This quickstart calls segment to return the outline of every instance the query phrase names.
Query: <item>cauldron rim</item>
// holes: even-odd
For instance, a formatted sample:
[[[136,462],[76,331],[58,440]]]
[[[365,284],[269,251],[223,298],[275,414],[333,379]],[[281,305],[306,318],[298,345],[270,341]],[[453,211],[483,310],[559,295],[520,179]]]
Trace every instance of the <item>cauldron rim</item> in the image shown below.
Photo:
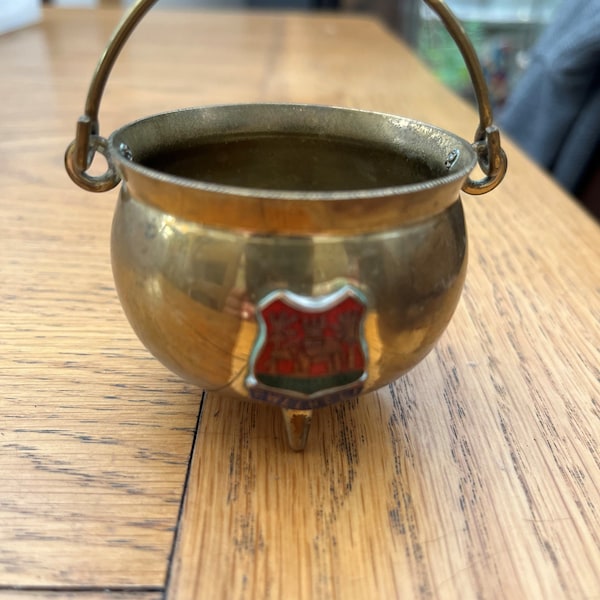
[[[115,130],[108,139],[111,159],[125,182],[134,175],[192,191],[205,191],[213,194],[285,201],[343,201],[417,194],[448,186],[459,189],[477,163],[477,156],[471,144],[459,136],[443,128],[411,118],[387,113],[327,105],[287,103],[235,103],[183,108],[161,112],[137,119]],[[316,128],[323,125],[321,118],[332,117],[337,127],[347,132],[351,121],[370,124],[380,137],[367,139],[363,136],[336,133],[340,138],[358,142],[371,141],[391,145],[390,139],[382,135],[395,130],[422,139],[421,152],[437,149],[438,168],[453,149],[460,152],[448,174],[413,183],[361,189],[335,190],[296,190],[250,187],[211,182],[172,174],[144,165],[138,156],[150,153],[156,146],[157,140],[171,142],[175,148],[182,142],[175,134],[192,135],[201,124],[206,133],[240,133],[323,134]],[[302,128],[313,119],[313,128]],[[450,193],[449,203],[455,200],[456,194]],[[245,129],[240,129],[240,121],[245,123]],[[268,127],[259,125],[269,120]],[[376,125],[386,130],[377,129]]]

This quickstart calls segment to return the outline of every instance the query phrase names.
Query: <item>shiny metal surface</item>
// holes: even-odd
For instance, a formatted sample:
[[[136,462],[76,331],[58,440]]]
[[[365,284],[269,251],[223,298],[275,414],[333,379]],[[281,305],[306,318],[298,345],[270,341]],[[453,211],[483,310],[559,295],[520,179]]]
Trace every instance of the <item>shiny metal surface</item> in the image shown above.
[[[253,313],[255,303],[272,290],[284,288],[303,295],[322,295],[350,282],[364,292],[370,304],[365,326],[369,351],[368,378],[363,391],[367,392],[394,380],[416,364],[427,354],[447,325],[459,299],[466,270],[467,249],[462,208],[459,201],[432,218],[400,229],[352,236],[277,236],[220,230],[173,218],[129,196],[124,188],[115,215],[112,239],[113,271],[121,303],[139,338],[161,362],[184,378],[210,390],[219,390],[247,397],[244,379],[257,328]]]
[[[132,325],[143,342],[160,361],[184,378],[208,389],[232,392],[245,397],[244,377],[257,328],[253,315],[254,304],[267,293],[282,287],[300,294],[322,294],[350,281],[361,289],[369,299],[370,310],[366,324],[366,337],[369,348],[368,378],[364,391],[369,391],[397,378],[424,357],[447,325],[459,299],[466,268],[466,239],[460,201],[430,219],[401,229],[343,238],[320,235],[303,237],[259,235],[223,231],[172,218],[128,196],[124,190],[115,215],[112,243],[114,274],[121,302]]]
[[[299,182],[294,164],[273,174],[279,190],[230,186],[227,180],[241,177],[235,161],[219,173],[220,181],[210,183],[147,168],[164,154],[188,143],[172,133],[187,123],[190,140],[200,135],[189,127],[193,121],[208,139],[222,141],[222,125],[229,123],[226,140],[248,139],[254,128],[261,129],[260,114],[274,124],[281,109],[282,136],[292,128],[307,132],[307,123],[317,123],[324,145],[327,139],[339,139],[351,123],[381,122],[382,118],[370,113],[313,106],[307,107],[251,105],[235,109],[246,116],[246,128],[231,118],[232,107],[216,107],[171,113],[162,117],[170,122],[166,141],[147,129],[165,130],[155,116],[117,130],[109,142],[113,149],[126,147],[133,160],[122,155],[117,163],[125,181],[115,213],[112,241],[113,270],[121,302],[137,334],[158,359],[179,375],[208,389],[245,397],[248,363],[257,334],[256,303],[278,289],[310,297],[326,295],[350,284],[363,293],[368,305],[364,334],[369,350],[364,393],[377,388],[405,373],[427,354],[448,323],[458,301],[466,269],[467,247],[463,212],[457,193],[476,159],[469,145],[452,135],[412,121],[392,120],[366,134],[367,128],[361,126],[361,142],[381,148],[384,141],[408,167],[396,176],[401,185],[373,189],[319,190],[314,181],[330,181],[332,164],[319,161],[325,172],[311,172],[311,181]],[[253,151],[243,155],[244,169],[263,168],[266,161],[281,169],[280,156],[266,156],[258,137]],[[351,160],[339,160],[336,178],[356,180],[356,169]],[[307,410],[321,405],[321,400],[307,398],[303,405],[283,406]],[[421,145],[410,143],[404,155],[401,139],[421,136]],[[444,162],[450,150],[461,150],[449,170]],[[430,172],[423,174],[416,163],[427,163]],[[193,175],[196,166],[193,160],[187,164]]]
[[[428,125],[390,115],[319,106],[257,104],[209,107],[172,112],[139,120],[114,132],[108,143],[123,184],[115,213],[112,237],[113,273],[122,306],[139,338],[164,365],[190,382],[228,395],[261,400],[282,406],[290,447],[302,449],[311,423],[306,411],[376,389],[408,371],[427,354],[446,327],[459,300],[467,265],[467,240],[459,191],[477,159],[470,145],[454,135]],[[251,360],[261,334],[256,310],[270,294],[281,291],[304,298],[307,307],[313,298],[330,298],[349,285],[363,297],[366,311],[359,341],[367,349],[356,386],[329,383],[341,374],[342,340],[334,340],[327,373],[322,389],[299,395],[285,383],[286,358],[274,363],[277,388],[267,386],[266,394],[257,393]],[[294,374],[310,379],[309,364],[304,361],[306,371]],[[287,330],[285,344],[292,344],[293,335]]]

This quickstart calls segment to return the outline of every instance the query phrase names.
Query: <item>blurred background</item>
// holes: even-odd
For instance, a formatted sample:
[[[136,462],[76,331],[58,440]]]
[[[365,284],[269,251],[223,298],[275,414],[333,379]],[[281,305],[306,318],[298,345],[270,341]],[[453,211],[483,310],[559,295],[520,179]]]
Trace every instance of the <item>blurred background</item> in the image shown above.
[[[475,46],[485,69],[493,102],[498,106],[503,104],[518,78],[528,65],[528,53],[544,26],[550,22],[551,18],[561,0],[446,0],[448,4],[463,23],[468,34]],[[449,36],[440,22],[422,0],[159,0],[155,8],[192,7],[225,8],[280,8],[310,10],[339,10],[369,13],[377,16],[412,45],[445,83],[467,97],[471,94],[471,84],[462,60]],[[44,0],[48,4],[59,6],[127,6],[134,0]]]
[[[463,24],[477,51],[485,73],[496,118],[503,130],[535,160],[546,169],[594,215],[600,219],[600,0],[445,0]],[[437,18],[422,0],[159,0],[155,8],[251,8],[354,11],[375,15],[398,35],[406,40],[442,81],[467,99],[472,99],[472,86],[462,59],[451,38]],[[57,6],[127,6],[134,0],[42,0],[46,4]],[[19,0],[0,0],[5,3]]]

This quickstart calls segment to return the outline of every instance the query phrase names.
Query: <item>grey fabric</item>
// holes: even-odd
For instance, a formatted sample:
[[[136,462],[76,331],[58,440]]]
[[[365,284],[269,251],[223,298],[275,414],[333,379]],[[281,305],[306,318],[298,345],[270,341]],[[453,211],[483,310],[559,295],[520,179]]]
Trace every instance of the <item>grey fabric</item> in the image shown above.
[[[600,0],[563,0],[551,23],[543,33],[532,51],[531,62],[498,118],[499,125],[535,160],[550,171],[567,189],[574,191],[600,142]]]

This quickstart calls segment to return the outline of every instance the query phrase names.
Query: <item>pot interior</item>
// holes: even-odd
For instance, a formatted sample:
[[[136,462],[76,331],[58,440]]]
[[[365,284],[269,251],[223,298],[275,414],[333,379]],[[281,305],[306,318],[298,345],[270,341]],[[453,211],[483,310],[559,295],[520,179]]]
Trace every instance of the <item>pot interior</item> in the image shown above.
[[[229,135],[205,139],[196,144],[156,152],[145,157],[141,164],[169,175],[220,185],[259,189],[294,191],[335,191],[404,186],[439,178],[448,173],[443,165],[429,163],[417,156],[408,156],[397,148],[358,140],[297,133]]]

